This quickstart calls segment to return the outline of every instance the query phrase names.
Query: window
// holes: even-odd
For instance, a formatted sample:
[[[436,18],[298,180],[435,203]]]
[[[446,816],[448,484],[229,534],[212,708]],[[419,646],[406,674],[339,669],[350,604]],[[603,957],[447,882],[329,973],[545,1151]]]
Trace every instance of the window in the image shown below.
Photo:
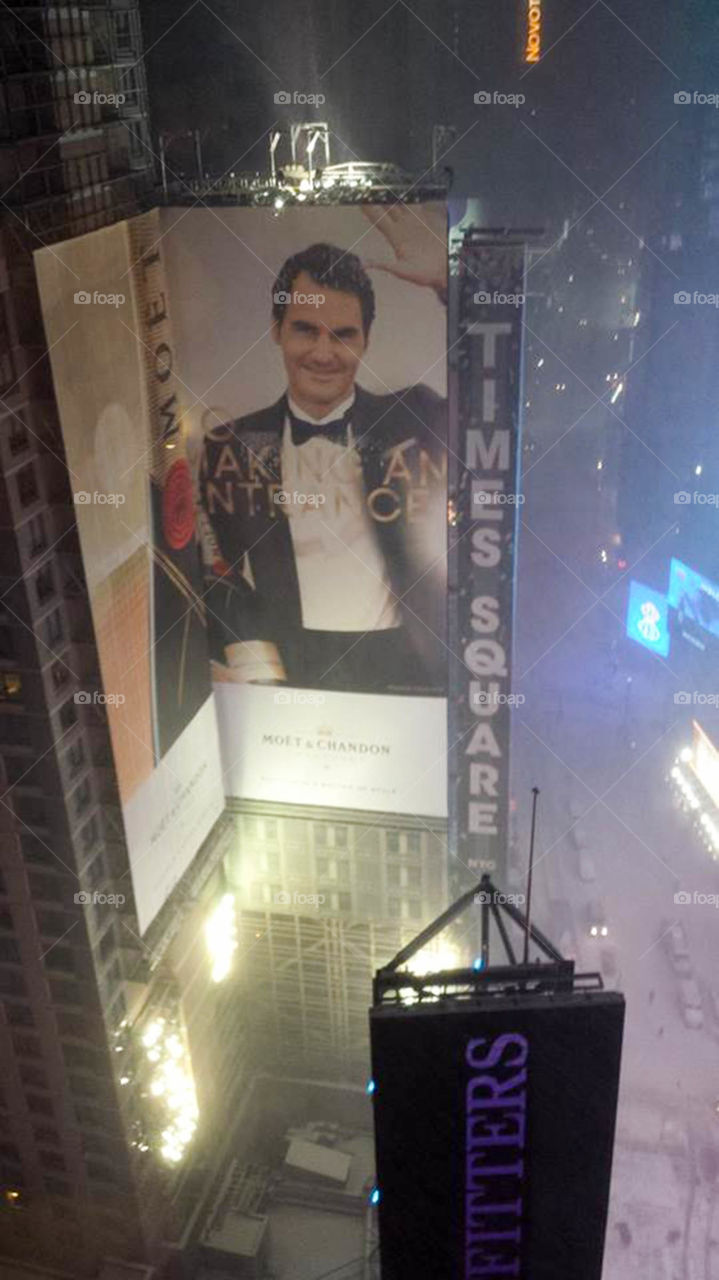
[[[345,826],[338,826],[334,828],[334,847],[340,849],[346,849],[348,846],[348,828]]]
[[[0,1158],[15,1163],[21,1163],[20,1153],[15,1144],[8,1142],[2,1142],[0,1145]]]
[[[57,661],[51,666],[51,676],[53,685],[56,691],[60,691],[67,682],[71,674],[68,667],[64,663]]]
[[[415,831],[410,831],[406,833],[407,843],[408,852],[417,854],[421,852],[421,832]]]
[[[79,737],[70,747],[65,757],[68,763],[71,775],[74,776],[81,768],[85,761],[84,741]]]
[[[99,824],[95,813],[82,829],[80,834],[83,848],[85,852],[89,852],[98,840],[100,835]]]
[[[44,1071],[39,1067],[30,1064],[20,1063],[20,1076],[23,1084],[28,1085],[33,1088],[48,1089],[48,1082]]]
[[[48,901],[63,902],[68,900],[66,885],[64,881],[55,877],[32,872],[29,876],[30,887],[33,897],[41,901]]]
[[[60,1140],[58,1132],[53,1128],[43,1126],[39,1126],[34,1129],[35,1136],[38,1142],[54,1145],[60,1145]]]
[[[71,973],[76,972],[75,955],[71,948],[58,945],[53,947],[44,955],[44,960],[45,966],[49,969]]]
[[[52,563],[48,563],[41,569],[37,573],[35,579],[35,588],[38,601],[41,605],[55,593],[55,585],[53,568]]]
[[[47,645],[52,649],[60,644],[64,638],[64,623],[62,611],[59,607],[52,611],[45,620],[45,632]]]
[[[30,558],[35,558],[47,549],[48,543],[43,514],[39,512],[29,520],[27,526],[29,535],[28,546],[29,554]]]
[[[73,797],[74,801],[76,816],[80,817],[90,803],[92,796],[91,782],[89,778],[85,778],[76,789]]]
[[[89,1071],[95,1074],[102,1074],[104,1066],[103,1056],[99,1053],[92,1049],[65,1043],[63,1047],[63,1055],[69,1068]]]
[[[4,935],[0,935],[0,962],[15,964],[21,964],[21,959],[18,944],[14,938]]]
[[[30,443],[28,433],[23,421],[21,419],[21,413],[17,413],[12,422],[8,439],[10,455],[14,457],[28,449]]]
[[[12,913],[8,910],[0,910],[0,930],[7,932],[12,932],[14,928]]]
[[[36,916],[38,928],[41,934],[54,938],[59,938],[73,921],[61,912],[37,911]]]
[[[52,1195],[70,1198],[72,1194],[70,1185],[64,1181],[49,1177],[45,1177],[44,1181],[46,1190]]]
[[[73,700],[67,700],[60,709],[59,714],[60,723],[64,730],[69,730],[77,721],[77,717]]]
[[[0,715],[0,742],[11,745],[30,745],[31,741],[29,723],[22,715]]]
[[[61,1154],[56,1152],[40,1150],[39,1155],[45,1167],[60,1172],[66,1172],[66,1167],[65,1160]]]
[[[0,701],[11,701],[21,699],[22,693],[22,682],[20,673],[0,672]]]
[[[5,756],[3,762],[7,781],[10,786],[14,785],[29,772],[31,766],[28,758],[24,756]]]
[[[314,837],[315,845],[321,848],[326,847],[328,843],[327,832],[327,827],[323,824],[315,824],[314,829]]]
[[[29,1110],[37,1114],[43,1114],[49,1116],[53,1116],[53,1109],[51,1100],[41,1095],[28,1093],[26,1095],[26,1102]]]
[[[41,1058],[41,1051],[39,1039],[34,1036],[25,1036],[13,1034],[13,1042],[17,1056],[22,1057]]]
[[[388,853],[399,854],[400,848],[399,832],[394,831],[388,831],[386,834],[386,848]]]
[[[20,469],[17,473],[16,480],[20,502],[23,507],[27,507],[39,499],[39,493],[34,466],[30,463]]]
[[[14,632],[10,626],[4,625],[0,625],[0,659],[5,660],[16,660],[17,654]]]
[[[7,320],[7,305],[4,293],[0,298],[0,395],[4,395],[14,384],[16,380],[10,337]]]
[[[5,1007],[8,1023],[13,1026],[34,1026],[34,1017],[32,1009],[28,1004],[20,1003],[12,1003],[8,1002]]]

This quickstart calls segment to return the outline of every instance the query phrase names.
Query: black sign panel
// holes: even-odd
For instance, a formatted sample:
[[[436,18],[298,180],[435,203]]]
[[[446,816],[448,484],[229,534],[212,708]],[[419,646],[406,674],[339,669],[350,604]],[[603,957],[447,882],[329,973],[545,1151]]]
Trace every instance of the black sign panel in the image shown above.
[[[495,997],[478,1006],[381,1008],[371,1012],[371,1030],[382,1280],[502,1280],[600,1280],[615,1124],[624,1011],[623,996],[613,992]]]
[[[452,259],[450,349],[455,365],[450,385],[449,542],[450,641],[449,754],[450,837],[456,857],[453,890],[457,894],[486,871],[503,883],[508,839],[510,715],[515,696],[510,689],[516,531],[522,498],[518,484],[520,426],[524,245],[467,237]]]

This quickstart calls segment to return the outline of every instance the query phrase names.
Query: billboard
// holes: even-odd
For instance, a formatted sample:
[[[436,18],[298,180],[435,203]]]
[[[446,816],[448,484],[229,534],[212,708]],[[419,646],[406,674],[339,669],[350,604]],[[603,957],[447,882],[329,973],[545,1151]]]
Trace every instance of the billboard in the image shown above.
[[[637,580],[630,580],[626,620],[626,633],[629,638],[662,657],[668,656],[670,649],[669,604],[666,596]]]
[[[719,586],[701,573],[673,557],[670,562],[669,588],[667,595],[668,603],[678,611],[679,624],[685,634],[702,648],[707,644],[696,633],[700,631],[715,638],[719,638]]]
[[[403,205],[164,209],[161,221],[178,370],[194,397],[187,410],[188,449],[193,467],[205,566],[205,601],[227,794],[237,797],[442,816],[446,813],[445,708],[446,684],[446,213],[442,203]]]
[[[35,253],[36,270],[102,678],[100,696],[106,707],[140,931],[145,932],[224,808],[217,725],[208,672],[207,623],[190,470],[182,427],[183,389],[176,375],[158,218],[156,212]],[[95,703],[98,690],[78,688],[76,703]]]
[[[453,1277],[464,1280],[496,1280],[510,1276],[538,1280],[600,1280],[614,1136],[624,1010],[623,996],[612,992],[555,993],[551,995],[493,996],[475,1007],[432,1004],[373,1009],[370,1018],[382,1275],[387,1280],[415,1280],[419,1276]]]
[[[483,872],[504,873],[508,838],[510,717],[515,696],[511,692],[515,560],[518,514],[523,498],[519,491],[521,375],[524,261],[524,244],[470,235],[459,243],[452,282],[452,347],[454,366],[450,405],[450,510],[449,563],[450,633],[454,638],[450,664],[449,730],[450,772],[450,838],[455,857],[455,894]]]

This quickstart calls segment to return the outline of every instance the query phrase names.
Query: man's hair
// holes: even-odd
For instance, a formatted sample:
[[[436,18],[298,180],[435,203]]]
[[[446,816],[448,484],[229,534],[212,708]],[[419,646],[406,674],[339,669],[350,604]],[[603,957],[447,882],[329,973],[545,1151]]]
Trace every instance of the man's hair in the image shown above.
[[[324,243],[312,245],[287,259],[280,270],[273,288],[272,314],[275,321],[281,325],[286,303],[276,300],[276,294],[292,294],[294,282],[301,272],[307,272],[318,285],[353,294],[358,298],[361,306],[363,332],[366,340],[375,314],[375,299],[372,284],[358,257],[335,246]]]

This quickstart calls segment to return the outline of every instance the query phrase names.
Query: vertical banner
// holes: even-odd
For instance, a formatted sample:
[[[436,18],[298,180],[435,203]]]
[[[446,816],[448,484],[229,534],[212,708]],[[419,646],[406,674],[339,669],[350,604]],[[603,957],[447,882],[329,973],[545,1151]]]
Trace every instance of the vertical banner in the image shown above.
[[[450,341],[454,369],[450,384],[449,516],[448,570],[450,625],[449,768],[450,839],[455,854],[453,891],[458,894],[483,872],[493,873],[503,883],[508,838],[511,675],[516,533],[522,496],[519,491],[522,323],[525,252],[523,243],[493,240],[473,231],[465,234],[452,259]]]
[[[82,704],[101,703],[106,709],[140,931],[144,933],[193,859],[225,806],[216,715],[210,686],[207,622],[191,473],[186,458],[180,383],[176,376],[159,216],[155,211],[35,253],[35,265],[101,672],[101,688],[78,688],[74,695],[80,721],[87,715]]]

